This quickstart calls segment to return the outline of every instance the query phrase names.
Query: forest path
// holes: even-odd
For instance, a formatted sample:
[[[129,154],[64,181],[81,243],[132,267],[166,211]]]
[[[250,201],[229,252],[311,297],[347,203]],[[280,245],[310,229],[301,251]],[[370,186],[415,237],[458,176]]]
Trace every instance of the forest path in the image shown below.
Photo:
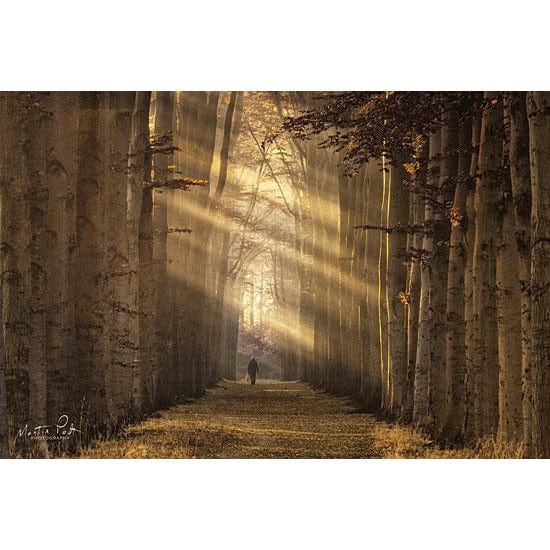
[[[98,443],[80,455],[84,458],[401,458],[425,456],[432,448],[430,442],[409,428],[376,420],[373,416],[358,411],[356,405],[348,398],[336,397],[298,382],[261,381],[255,386],[239,382],[224,381],[200,399],[162,411],[153,418],[129,427],[119,436]]]

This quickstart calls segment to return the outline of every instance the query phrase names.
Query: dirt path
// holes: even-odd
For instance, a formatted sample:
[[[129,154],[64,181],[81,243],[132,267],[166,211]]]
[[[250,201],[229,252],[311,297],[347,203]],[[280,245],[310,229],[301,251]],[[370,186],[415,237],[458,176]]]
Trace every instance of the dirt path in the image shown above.
[[[179,405],[161,412],[159,416],[130,427],[119,437],[98,443],[95,447],[84,452],[81,457],[94,458],[389,458],[425,456],[431,446],[429,441],[407,428],[377,421],[370,415],[358,412],[355,405],[347,398],[338,398],[296,382],[285,383],[269,382],[252,386],[241,383],[224,381],[220,386],[208,391],[204,397],[186,405]]]

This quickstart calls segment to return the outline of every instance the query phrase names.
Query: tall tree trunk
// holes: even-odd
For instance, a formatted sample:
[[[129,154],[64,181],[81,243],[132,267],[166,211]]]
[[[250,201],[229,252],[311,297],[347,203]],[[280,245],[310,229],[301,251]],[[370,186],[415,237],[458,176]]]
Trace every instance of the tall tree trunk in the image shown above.
[[[220,202],[227,182],[232,135],[236,138],[239,130],[236,126],[235,111],[239,93],[232,91],[224,117],[222,143],[220,154],[220,168],[216,188],[210,198],[208,205],[208,213],[217,219],[218,223],[214,225],[210,235],[209,248],[213,257],[212,265],[213,273],[213,286],[214,298],[211,302],[209,339],[210,359],[210,385],[214,385],[220,376],[224,376],[223,359],[224,350],[222,344],[223,332],[224,298],[226,290],[230,244],[230,230],[224,217],[224,205]]]
[[[448,402],[446,423],[444,433],[447,440],[454,442],[461,438],[464,424],[466,395],[465,390],[466,363],[465,334],[465,277],[467,250],[466,232],[467,228],[467,197],[471,191],[470,172],[471,160],[472,126],[470,118],[460,122],[458,130],[458,144],[460,153],[458,159],[457,180],[450,217],[451,232],[450,237],[446,316],[447,327],[446,340],[446,382]]]
[[[504,120],[505,136],[503,151],[503,172],[499,197],[501,221],[500,235],[497,242],[496,265],[496,290],[499,361],[499,415],[498,436],[501,441],[516,443],[522,441],[523,435],[522,398],[521,327],[521,292],[519,278],[519,259],[509,166],[510,154],[510,115],[508,102],[505,98]]]
[[[407,283],[407,269],[404,259],[407,243],[407,234],[405,229],[408,224],[409,204],[409,191],[405,184],[409,177],[400,163],[390,167],[390,178],[388,204],[389,210],[388,227],[399,227],[404,230],[390,233],[388,241],[389,248],[387,252],[389,258],[386,276],[386,287],[388,308],[389,366],[391,374],[392,388],[390,399],[390,410],[399,416],[403,415],[405,402],[407,381],[407,337],[406,333],[407,321],[405,302],[403,298]]]
[[[221,151],[220,152],[220,169],[217,186],[213,196],[215,201],[219,200],[223,192],[227,180],[227,176],[231,138],[233,118],[238,92],[231,92],[228,106],[226,111],[224,125]]]
[[[230,232],[227,227],[223,232],[222,241],[217,264],[217,282],[215,288],[215,297],[213,301],[213,309],[212,313],[213,317],[212,324],[210,345],[213,362],[212,377],[211,384],[214,384],[220,377],[224,376],[225,372],[222,367],[223,361],[223,348],[222,344],[223,330],[224,300],[228,276],[228,259],[230,244]]]
[[[351,366],[350,383],[350,392],[358,400],[364,399],[361,391],[363,340],[362,330],[365,292],[363,269],[365,234],[355,227],[363,223],[365,213],[363,196],[364,192],[365,166],[361,171],[354,179],[350,198],[351,208],[348,230],[351,240],[348,244],[350,259],[350,267],[349,271],[351,291],[350,302],[349,306],[351,310],[349,329],[349,334],[342,344],[343,348],[349,348]],[[352,347],[348,346],[348,341],[357,342]]]
[[[145,181],[150,181],[149,130],[149,117],[151,92],[135,92],[128,160],[128,195],[127,214],[128,236],[130,312],[130,339],[134,353],[132,363],[132,384],[133,406],[136,416],[150,412],[154,405],[154,394],[152,354],[151,297],[148,291],[151,280],[152,252],[150,211],[148,207],[151,203],[151,190],[144,191]]]
[[[8,417],[5,372],[4,352],[3,307],[3,293],[0,291],[0,326],[2,329],[0,332],[0,459],[8,458],[9,454],[9,440]],[[2,234],[0,232],[0,239],[2,238]]]
[[[74,275],[76,231],[76,198],[79,97],[78,92],[57,92],[52,94],[48,109],[53,113],[47,129],[48,157],[46,175],[47,179],[48,199],[46,230],[48,237],[46,257],[47,308],[46,313],[46,344],[47,408],[50,420],[57,420],[61,414],[67,414],[71,420],[77,422],[80,414],[80,404],[66,390],[77,387],[75,324],[75,300],[77,285]],[[75,446],[76,441],[69,441],[69,447]]]
[[[154,269],[153,262],[153,201],[152,188],[144,185],[151,180],[152,159],[149,150],[149,117],[151,98],[151,92],[136,94],[132,123],[132,132],[129,161],[129,206],[135,213],[135,221],[137,225],[138,269],[137,291],[139,343],[139,373],[141,392],[142,413],[150,412],[154,408],[162,405],[159,389],[159,366],[155,359],[154,337],[155,323]]]
[[[380,338],[378,290],[379,286],[377,261],[379,257],[381,243],[383,236],[380,231],[367,231],[365,233],[366,242],[365,255],[366,281],[366,317],[367,355],[364,360],[366,367],[363,386],[363,390],[367,407],[371,410],[376,410],[380,408],[382,403],[382,379]],[[383,179],[379,164],[373,160],[368,163],[366,170],[366,184],[367,192],[366,205],[367,209],[365,223],[369,225],[378,225],[380,221],[380,209],[382,198]]]
[[[326,333],[327,347],[327,389],[341,395],[345,378],[341,360],[341,335],[342,325],[340,317],[342,295],[340,281],[342,274],[342,268],[339,251],[339,218],[338,169],[328,155],[325,159],[329,169],[325,170],[325,174],[322,197],[329,204],[323,209],[324,227],[324,251],[325,279],[327,287]]]
[[[431,348],[432,326],[431,298],[432,280],[432,264],[434,244],[434,209],[432,204],[426,199],[424,210],[424,235],[421,253],[421,284],[419,306],[418,337],[417,341],[415,374],[413,419],[415,424],[427,426],[432,424],[430,407],[431,385]],[[429,142],[427,185],[431,189],[437,189],[439,182],[439,158],[441,150],[441,134],[439,130],[430,135]]]
[[[205,308],[210,305],[207,295],[206,283],[207,251],[213,227],[205,217],[208,206],[209,185],[191,189],[185,192],[175,191],[178,201],[186,206],[185,210],[189,217],[188,223],[192,233],[182,235],[189,245],[188,257],[185,264],[182,268],[185,273],[188,293],[187,301],[178,307],[182,310],[187,309],[187,321],[184,327],[190,341],[190,363],[194,371],[192,390],[195,397],[202,395],[209,378],[208,369],[207,336],[209,332],[209,317],[205,312]],[[189,139],[182,145],[184,161],[182,171],[188,176],[201,180],[209,180],[213,158],[217,123],[218,92],[188,92],[181,95],[182,112],[189,114],[189,120],[182,119],[181,123]],[[178,259],[169,257],[170,264],[176,263]],[[182,336],[178,339],[182,340],[186,336]],[[185,103],[190,105],[185,109]]]
[[[75,315],[79,389],[78,398],[81,405],[84,435],[92,436],[114,422],[114,415],[110,381],[108,369],[110,353],[108,335],[106,329],[108,312],[105,298],[106,294],[105,284],[106,274],[105,241],[105,155],[104,151],[105,135],[105,95],[98,92],[83,92],[80,96],[80,111],[78,145],[77,214],[76,257],[74,271],[79,290],[76,296]]]
[[[531,254],[531,189],[529,147],[529,131],[526,107],[526,94],[522,92],[516,92],[508,94],[508,103],[510,131],[510,172],[515,221],[516,239],[519,258],[518,271],[521,294],[521,335],[522,391],[523,440],[527,453],[531,453],[532,421],[532,388],[531,365],[531,307],[530,284]]]
[[[170,366],[168,350],[171,344],[168,328],[167,271],[167,196],[166,191],[161,188],[153,191],[153,279],[155,287],[155,311],[154,315],[155,359],[159,366],[160,372],[160,384],[161,401],[165,403],[173,403],[176,393],[176,374]],[[154,128],[155,137],[172,146],[173,115],[174,101],[173,92],[157,92],[155,98],[155,109]],[[153,161],[153,180],[159,182],[166,182],[173,176],[169,168],[172,164],[172,155],[167,152],[155,154]]]
[[[532,359],[533,425],[532,444],[534,456],[550,457],[550,271],[547,266],[550,253],[550,92],[529,92],[527,98],[527,107],[529,123],[530,155],[532,202],[531,225],[531,285],[532,309],[531,313],[532,331]]]
[[[476,221],[476,230],[472,271],[473,275],[473,303],[475,320],[474,357],[475,381],[474,408],[476,437],[482,437],[495,435],[498,422],[498,354],[496,308],[496,249],[499,232],[498,205],[499,174],[502,161],[502,105],[496,93],[486,92],[485,97],[487,104],[484,109],[482,117],[479,154],[479,174],[477,178],[474,205]]]
[[[1,177],[1,195],[2,273],[5,377],[8,399],[9,420],[8,433],[13,433],[29,422],[29,365],[31,326],[29,321],[30,297],[30,222],[28,181],[24,177],[22,159],[22,149],[25,138],[23,131],[25,112],[25,103],[23,94],[10,92],[2,94],[1,133],[2,150],[0,171]]]
[[[47,174],[49,161],[47,153],[51,145],[48,141],[48,127],[53,124],[51,111],[52,103],[50,94],[33,94],[37,105],[27,109],[23,126],[24,138],[22,156],[25,176],[28,180],[29,196],[29,208],[31,237],[30,250],[31,274],[31,305],[29,313],[32,337],[30,341],[29,358],[29,383],[30,403],[29,420],[33,426],[48,424],[47,405],[46,349],[47,273],[47,260],[46,253],[49,247],[49,240],[46,226],[49,197]],[[41,456],[48,456],[47,441],[38,440],[35,447]]]
[[[421,267],[423,238],[422,229],[424,225],[425,200],[423,194],[423,188],[426,182],[426,171],[428,156],[428,143],[417,145],[416,153],[417,159],[412,168],[414,175],[411,190],[409,220],[412,230],[408,235],[408,254],[410,263],[407,286],[407,293],[405,297],[408,302],[407,321],[407,391],[404,418],[411,421],[413,417],[416,360],[421,287]]]
[[[4,297],[17,289],[10,285],[10,275],[6,271],[6,267],[13,266],[13,251],[7,245],[6,225],[9,221],[6,210],[6,194],[11,194],[12,190],[9,185],[16,173],[12,172],[14,168],[11,147],[13,147],[16,136],[15,113],[14,109],[16,97],[13,93],[0,95],[0,130],[2,138],[0,140],[0,241],[2,245],[0,257],[1,261],[0,298],[0,458],[9,458],[9,444],[10,424],[8,410],[7,386],[6,381],[9,375],[7,367],[6,338],[10,332],[5,327]]]
[[[465,229],[466,260],[465,267],[464,288],[465,346],[465,408],[463,432],[466,439],[473,439],[475,435],[475,382],[476,378],[475,365],[475,337],[476,321],[473,297],[474,293],[474,283],[473,269],[476,223],[474,205],[475,179],[479,171],[479,150],[481,126],[481,114],[474,113],[472,121],[472,127],[470,177],[466,199],[466,206],[464,223]]]
[[[313,356],[313,277],[311,265],[312,251],[312,246],[311,207],[308,195],[305,191],[302,195],[298,229],[300,252],[299,272],[300,282],[299,315],[299,328],[301,336],[300,356],[299,361],[300,362],[299,369],[301,373],[301,379],[307,382],[312,382]]]
[[[451,202],[455,192],[458,163],[457,149],[458,143],[457,113],[446,113],[442,118],[443,125],[441,131],[441,156],[439,180],[436,195],[437,204],[435,209],[433,230],[434,237],[432,265],[431,314],[432,329],[431,334],[430,369],[431,407],[433,415],[435,434],[440,436],[446,417],[446,352],[447,320],[446,316],[449,256],[450,227],[448,206]]]
[[[382,382],[381,407],[384,410],[389,410],[389,399],[391,392],[390,363],[389,350],[391,346],[391,336],[388,330],[388,309],[386,283],[386,274],[388,270],[388,265],[389,255],[388,251],[389,243],[389,236],[387,232],[381,232],[379,242],[378,263],[377,299],[378,321],[377,331],[379,339],[379,349],[380,353],[379,362]],[[380,206],[379,227],[388,227],[390,196],[390,179],[388,175],[389,169],[386,159],[382,157],[382,193]]]

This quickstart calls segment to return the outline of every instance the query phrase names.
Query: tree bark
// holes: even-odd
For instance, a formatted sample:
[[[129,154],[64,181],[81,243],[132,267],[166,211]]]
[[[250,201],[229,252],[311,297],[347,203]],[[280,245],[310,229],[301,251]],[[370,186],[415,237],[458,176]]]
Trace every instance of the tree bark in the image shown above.
[[[48,109],[52,114],[47,130],[48,157],[46,174],[48,193],[47,215],[45,221],[47,238],[46,261],[46,291],[47,295],[46,324],[46,362],[47,408],[50,420],[57,420],[61,414],[68,414],[71,420],[77,421],[80,414],[80,404],[66,390],[77,387],[75,325],[75,290],[77,286],[74,276],[76,231],[76,186],[77,176],[78,110],[79,94],[75,92],[52,92]],[[69,447],[76,442],[71,441]]]
[[[103,145],[105,141],[105,95],[98,92],[82,92],[79,99],[78,170],[76,189],[77,224],[76,253],[74,272],[79,291],[76,295],[75,314],[79,390],[78,397],[81,408],[83,436],[90,437],[109,430],[115,420],[112,397],[112,388],[108,370],[110,354],[108,334],[106,330],[108,313],[106,301],[105,212],[105,153]]]
[[[465,386],[466,365],[465,308],[465,274],[468,242],[466,238],[467,224],[467,198],[471,191],[470,170],[471,162],[472,128],[471,119],[466,119],[459,124],[458,144],[460,152],[458,160],[457,179],[450,218],[451,225],[447,290],[446,320],[447,324],[445,366],[446,364],[446,382],[448,402],[446,423],[444,431],[446,440],[457,442],[462,436],[465,417],[465,405],[466,401]]]
[[[532,198],[531,227],[531,287],[532,308],[531,312],[532,332],[532,360],[533,424],[532,445],[534,456],[550,457],[550,271],[547,266],[550,253],[550,92],[529,92],[527,98],[527,107],[529,122],[529,136]]]
[[[504,120],[505,136],[503,150],[503,171],[499,199],[501,226],[497,243],[496,262],[496,290],[499,361],[499,415],[498,436],[500,440],[509,443],[519,443],[523,436],[522,397],[521,322],[521,292],[519,278],[519,259],[509,163],[510,159],[510,112],[508,102],[505,97],[504,110]]]
[[[465,407],[463,433],[467,440],[473,439],[475,435],[475,382],[476,378],[475,363],[475,335],[476,321],[473,297],[474,291],[473,263],[476,228],[476,221],[474,207],[475,179],[479,171],[479,150],[481,126],[481,115],[476,113],[473,117],[472,124],[472,144],[470,168],[470,181],[466,198],[466,206],[464,223],[465,227],[465,237],[466,253],[464,287],[465,345]]]
[[[169,353],[170,346],[174,344],[170,338],[168,316],[169,305],[167,298],[167,196],[166,191],[161,188],[155,190],[152,197],[153,207],[152,219],[153,229],[153,276],[155,301],[154,320],[154,360],[158,364],[160,380],[160,398],[163,403],[173,403],[176,395],[176,373],[170,368]],[[173,122],[174,96],[172,92],[156,92],[155,103],[154,134],[157,139],[162,136],[166,136],[166,141],[172,146],[172,138]],[[153,181],[167,182],[173,174],[169,168],[172,164],[173,159],[171,153],[160,153],[153,156]]]
[[[432,274],[432,267],[434,244],[434,208],[430,201],[426,198],[424,209],[424,234],[421,253],[421,284],[419,304],[418,338],[417,338],[414,395],[413,421],[417,425],[431,428],[433,424],[433,419],[430,408],[431,386],[431,358],[432,328],[433,324],[431,306]],[[439,182],[439,158],[441,151],[441,134],[439,130],[430,135],[429,142],[427,185],[432,189],[437,189]]]
[[[367,355],[364,360],[366,367],[362,392],[365,396],[366,405],[371,410],[378,410],[382,404],[382,381],[380,337],[379,323],[378,278],[378,267],[377,263],[382,239],[382,233],[378,231],[365,231],[366,246],[365,253],[366,283],[366,330],[367,340],[365,344],[367,351]],[[367,189],[366,208],[366,216],[365,223],[370,224],[378,224],[380,220],[380,207],[382,200],[382,174],[377,161],[371,160],[367,166],[366,171],[366,185]]]
[[[502,161],[502,105],[497,93],[485,92],[485,99],[487,104],[483,111],[481,127],[479,155],[479,174],[477,178],[474,205],[476,229],[472,270],[473,276],[474,340],[474,359],[475,387],[474,398],[475,432],[478,438],[495,435],[498,422],[498,378],[499,374],[496,309],[496,251],[499,232],[498,206],[499,172]]]
[[[128,157],[135,92],[110,92],[107,97],[108,103],[107,119],[105,180],[106,184],[105,204],[106,228],[106,284],[108,295],[108,314],[107,318],[111,352],[110,366],[113,388],[113,399],[116,410],[117,422],[129,421],[139,412],[133,409],[135,402],[133,372],[133,355],[131,347],[130,324],[131,313],[130,292],[129,247],[127,216],[128,192]]]
[[[151,411],[154,405],[153,368],[151,350],[152,326],[149,326],[152,312],[149,303],[151,299],[145,288],[152,283],[150,270],[152,259],[148,257],[148,243],[151,238],[146,229],[151,220],[146,220],[150,213],[146,207],[150,202],[151,190],[144,190],[144,182],[150,180],[149,131],[149,117],[151,92],[135,92],[128,159],[128,177],[127,192],[128,196],[127,213],[129,269],[130,316],[129,320],[130,340],[133,351],[132,367],[132,401],[134,413],[137,417]]]
[[[408,244],[409,268],[406,299],[408,303],[407,314],[407,393],[404,414],[404,418],[411,422],[413,418],[415,377],[421,286],[421,267],[423,235],[419,229],[424,226],[424,218],[425,202],[423,194],[423,187],[426,182],[426,169],[428,157],[428,144],[417,145],[416,153],[417,159],[411,189],[409,220],[410,226],[416,229],[408,233]]]
[[[3,329],[0,333],[0,459],[4,459],[9,457],[9,444],[8,413],[6,387],[4,353],[4,333]],[[3,293],[0,291],[0,326],[3,327]]]
[[[531,306],[530,283],[531,255],[531,189],[529,147],[529,129],[526,108],[526,94],[522,92],[508,93],[508,99],[510,143],[510,172],[515,222],[517,248],[519,257],[518,272],[521,295],[521,337],[523,440],[527,453],[531,454],[532,420],[532,406],[531,337]]]
[[[431,313],[431,331],[430,372],[431,406],[433,417],[435,434],[440,437],[446,418],[446,355],[447,319],[446,315],[449,262],[449,247],[450,235],[449,210],[448,206],[451,202],[455,193],[458,163],[457,147],[458,143],[458,114],[453,112],[444,114],[442,118],[441,141],[441,155],[439,179],[435,193],[437,203],[435,209],[433,230],[434,236],[432,264]]]
[[[407,233],[397,231],[388,235],[388,253],[389,258],[386,276],[387,301],[388,305],[389,368],[391,375],[391,382],[390,411],[401,417],[404,411],[407,381],[407,312],[403,297],[406,291],[407,279],[407,269],[404,259],[407,243]],[[389,198],[388,196],[389,210],[388,227],[406,227],[408,223],[409,205],[409,192],[407,184],[408,178],[406,172],[401,164],[390,166]]]

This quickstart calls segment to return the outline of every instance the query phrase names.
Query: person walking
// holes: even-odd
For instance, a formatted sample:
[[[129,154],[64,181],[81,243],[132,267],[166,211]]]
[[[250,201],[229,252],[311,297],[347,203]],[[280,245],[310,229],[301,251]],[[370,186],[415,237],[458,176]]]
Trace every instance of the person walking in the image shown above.
[[[256,376],[259,369],[258,364],[255,358],[253,356],[249,361],[247,369],[251,385],[255,385],[256,381]]]

